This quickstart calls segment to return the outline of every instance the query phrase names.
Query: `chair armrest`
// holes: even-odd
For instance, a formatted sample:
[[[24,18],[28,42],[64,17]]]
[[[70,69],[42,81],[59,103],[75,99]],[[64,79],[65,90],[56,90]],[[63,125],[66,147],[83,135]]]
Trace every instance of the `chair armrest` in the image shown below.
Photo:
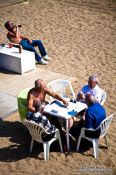
[[[89,128],[91,129],[83,128],[82,127],[82,131],[85,136],[91,138],[96,138],[94,139],[99,138],[101,132],[101,128],[99,127],[95,129]]]

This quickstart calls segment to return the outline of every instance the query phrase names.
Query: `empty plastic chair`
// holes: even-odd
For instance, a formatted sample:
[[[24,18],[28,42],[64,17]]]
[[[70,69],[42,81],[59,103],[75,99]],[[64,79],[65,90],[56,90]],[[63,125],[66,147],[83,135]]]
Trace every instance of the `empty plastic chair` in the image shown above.
[[[68,96],[67,97],[66,91],[66,90],[69,91],[67,90],[71,91],[69,93],[71,97],[72,100],[73,99],[74,101],[75,99],[75,94],[70,81],[62,79],[58,79],[54,80],[50,82],[49,82],[47,86],[48,86],[48,88],[52,89],[52,90],[60,95],[64,98],[67,98],[70,99],[68,94]],[[50,101],[54,100],[53,99],[53,97],[50,97]]]

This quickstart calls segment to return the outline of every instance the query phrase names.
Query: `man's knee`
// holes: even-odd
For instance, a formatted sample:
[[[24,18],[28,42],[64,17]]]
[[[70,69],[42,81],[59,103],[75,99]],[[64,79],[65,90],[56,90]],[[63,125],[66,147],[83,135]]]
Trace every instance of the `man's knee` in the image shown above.
[[[42,41],[41,40],[37,40],[37,42],[38,46],[42,45]]]

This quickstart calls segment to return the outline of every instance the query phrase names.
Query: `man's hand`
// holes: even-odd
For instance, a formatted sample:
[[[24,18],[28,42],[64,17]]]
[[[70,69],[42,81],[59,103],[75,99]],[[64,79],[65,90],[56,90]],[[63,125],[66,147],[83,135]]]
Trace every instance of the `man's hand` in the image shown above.
[[[81,90],[80,93],[80,97],[83,99],[85,99],[85,95],[84,94]]]
[[[77,96],[77,100],[85,99],[85,96],[83,92],[81,91],[80,91]]]
[[[30,40],[29,38],[28,41],[31,45],[32,41],[31,38]]]
[[[67,106],[70,104],[68,102],[64,100],[63,103],[66,107]]]

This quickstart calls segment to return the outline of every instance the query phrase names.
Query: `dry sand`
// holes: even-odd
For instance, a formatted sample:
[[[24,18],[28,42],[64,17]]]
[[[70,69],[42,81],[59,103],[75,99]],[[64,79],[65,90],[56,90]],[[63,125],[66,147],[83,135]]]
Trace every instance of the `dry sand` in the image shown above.
[[[104,106],[106,107],[107,115],[116,112],[116,100],[115,96],[116,88],[116,22],[116,1],[114,0],[71,0],[32,0],[27,3],[0,8],[0,42],[6,42],[6,31],[3,24],[8,20],[12,20],[17,24],[22,24],[21,33],[33,39],[41,39],[46,47],[49,55],[52,59],[49,65],[46,66],[36,65],[40,68],[72,76],[77,78],[77,81],[73,82],[75,93],[86,83],[89,75],[94,73],[98,75],[100,80],[100,85],[107,93],[107,100]],[[100,143],[100,153],[98,159],[94,159],[92,155],[92,148],[89,149],[83,154],[75,152],[76,143],[74,142],[71,146],[71,151],[70,155],[61,154],[56,144],[51,147],[50,157],[49,161],[44,162],[42,148],[39,144],[35,145],[33,153],[29,155],[29,141],[22,125],[19,121],[19,116],[17,114],[12,116],[3,122],[1,120],[0,131],[1,135],[0,142],[0,175],[20,175],[22,174],[27,175],[31,174],[36,175],[50,175],[54,174],[61,175],[67,174],[72,175],[80,173],[81,174],[90,174],[90,168],[97,169],[94,174],[97,173],[98,169],[100,175],[100,168],[103,168],[101,174],[116,174],[116,168],[115,164],[116,160],[116,139],[115,135],[116,125],[115,127],[116,118],[114,118],[111,124],[108,135],[109,149],[107,150],[103,139]],[[88,168],[87,172],[83,171]]]

